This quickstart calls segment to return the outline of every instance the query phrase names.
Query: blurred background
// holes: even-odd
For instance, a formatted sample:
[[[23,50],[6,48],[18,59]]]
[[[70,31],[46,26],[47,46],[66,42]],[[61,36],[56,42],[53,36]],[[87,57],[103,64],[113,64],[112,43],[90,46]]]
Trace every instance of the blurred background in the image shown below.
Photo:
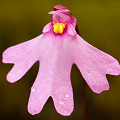
[[[88,42],[94,46],[107,53],[115,57],[120,63],[120,0],[60,0],[0,0],[0,58],[2,61],[2,53],[5,49],[9,47],[31,39],[41,34],[43,28],[48,22],[52,21],[51,16],[47,13],[52,10],[53,6],[59,4],[66,6],[70,10],[72,14],[77,20],[77,25],[80,31],[82,37]],[[49,98],[42,111],[40,114],[32,116],[27,111],[27,105],[29,97],[31,87],[36,77],[38,71],[38,67],[39,63],[35,63],[34,65],[22,79],[17,82],[13,84],[7,82],[6,77],[7,74],[13,65],[9,64],[4,64],[0,61],[0,120],[84,120],[84,109],[83,81],[84,81],[79,71],[75,65],[73,65],[71,73],[71,79],[73,88],[74,96],[74,103],[75,105],[73,113],[69,117],[62,116],[56,112],[53,103],[52,98]],[[91,89],[86,84],[86,96],[87,108],[88,120],[120,120],[120,76],[115,76],[107,75],[108,80],[110,85],[110,91],[105,91],[100,94],[93,93]]]

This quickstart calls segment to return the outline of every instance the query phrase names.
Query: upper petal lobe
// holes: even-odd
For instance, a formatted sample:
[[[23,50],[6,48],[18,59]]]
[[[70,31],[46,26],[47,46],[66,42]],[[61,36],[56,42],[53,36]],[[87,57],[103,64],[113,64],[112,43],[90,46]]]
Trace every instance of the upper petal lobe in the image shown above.
[[[120,73],[120,66],[117,60],[111,56],[99,50],[91,45],[85,41],[79,36],[77,36],[77,40],[75,50],[76,54],[76,58],[75,63],[78,67],[81,73],[88,84],[93,91],[97,93],[100,93],[104,90],[108,90],[109,89],[109,85],[107,80],[106,78],[106,74],[117,75],[119,75]]]
[[[41,43],[42,35],[39,36],[33,39],[23,43],[13,46],[9,48],[3,52],[3,63],[13,63],[14,65],[12,69],[8,74],[7,76],[7,80],[12,83],[20,79],[31,67],[38,59],[38,54],[39,56],[41,52],[40,47],[40,46],[42,47]]]

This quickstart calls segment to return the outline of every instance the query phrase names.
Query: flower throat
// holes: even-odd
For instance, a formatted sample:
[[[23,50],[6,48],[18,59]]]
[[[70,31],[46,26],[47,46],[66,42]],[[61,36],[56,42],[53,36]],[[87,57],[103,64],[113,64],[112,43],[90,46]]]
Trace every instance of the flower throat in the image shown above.
[[[59,33],[62,34],[64,29],[66,25],[66,22],[65,24],[59,23],[57,23],[53,22],[54,31],[55,33]]]

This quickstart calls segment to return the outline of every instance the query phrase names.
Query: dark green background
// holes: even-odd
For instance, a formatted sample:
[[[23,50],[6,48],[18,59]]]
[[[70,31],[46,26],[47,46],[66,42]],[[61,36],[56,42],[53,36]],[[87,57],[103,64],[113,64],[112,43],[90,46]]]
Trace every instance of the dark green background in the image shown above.
[[[120,0],[0,0],[0,55],[7,48],[16,44],[26,41],[35,37],[42,33],[42,29],[48,22],[52,21],[51,15],[46,14],[51,11],[54,5],[59,4],[66,6],[70,10],[72,14],[77,20],[77,24],[83,38],[88,42],[94,46],[111,55],[117,59],[120,63]],[[30,115],[27,111],[27,104],[31,87],[34,81],[37,74],[38,68],[38,61],[21,80],[13,84],[6,81],[6,76],[9,71],[13,66],[9,64],[4,64],[0,61],[0,120],[83,120],[84,116],[83,97],[83,79],[80,73],[75,65],[73,66],[71,74],[72,83],[74,95],[75,108],[71,116],[67,117],[62,116],[56,112],[51,98],[48,100],[41,113],[34,116]],[[110,90],[103,92],[100,94],[93,93],[87,84],[87,104],[88,116],[89,120],[120,120],[120,76],[113,76],[107,75],[108,80],[110,84]],[[0,59],[2,59],[1,55]]]

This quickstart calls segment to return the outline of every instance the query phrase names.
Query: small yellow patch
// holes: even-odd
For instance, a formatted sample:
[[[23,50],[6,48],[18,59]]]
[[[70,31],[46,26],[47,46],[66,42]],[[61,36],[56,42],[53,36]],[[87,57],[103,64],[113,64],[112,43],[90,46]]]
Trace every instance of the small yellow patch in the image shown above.
[[[57,33],[61,33],[59,34],[63,33],[63,31],[66,25],[66,22],[65,24],[59,23],[57,23],[53,22],[54,32]]]

